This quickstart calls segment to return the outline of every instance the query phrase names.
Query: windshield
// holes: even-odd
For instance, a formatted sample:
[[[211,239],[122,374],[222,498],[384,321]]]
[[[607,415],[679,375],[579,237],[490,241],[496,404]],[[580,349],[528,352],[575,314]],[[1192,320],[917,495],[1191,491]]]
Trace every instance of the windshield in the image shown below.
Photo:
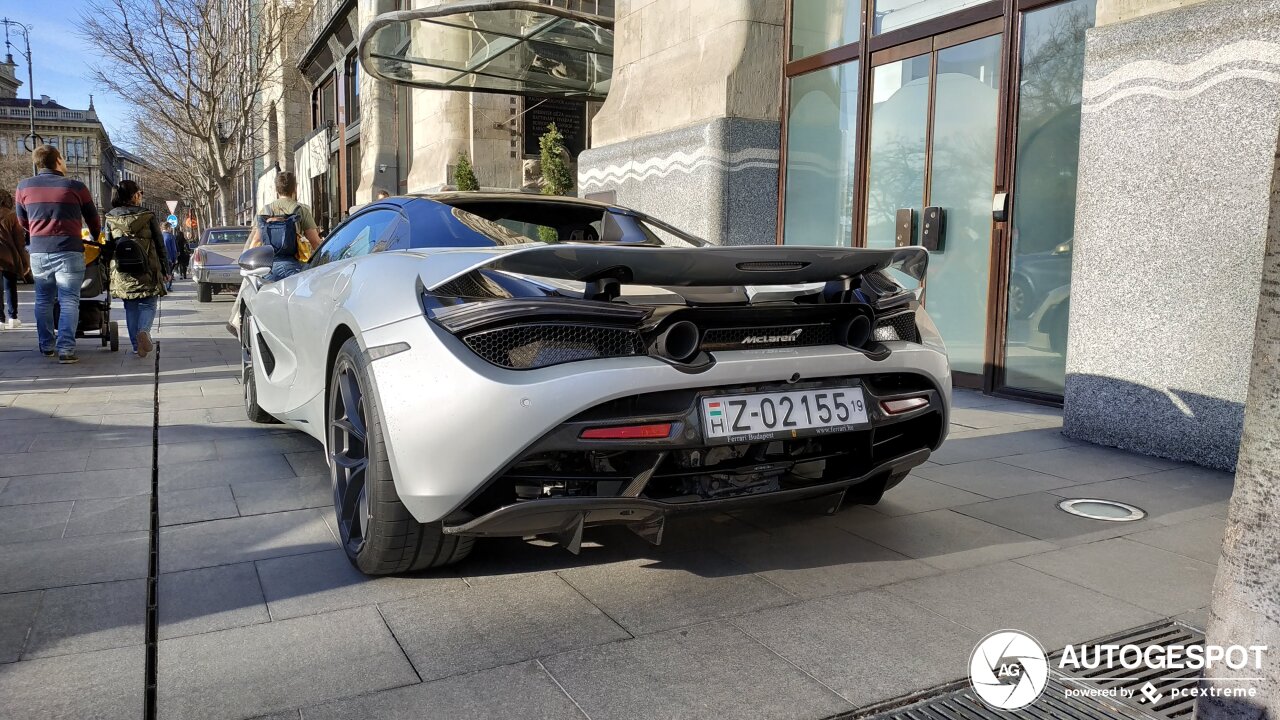
[[[248,241],[249,232],[249,228],[239,228],[235,229],[211,230],[206,234],[203,244],[207,245],[220,244],[243,244]]]

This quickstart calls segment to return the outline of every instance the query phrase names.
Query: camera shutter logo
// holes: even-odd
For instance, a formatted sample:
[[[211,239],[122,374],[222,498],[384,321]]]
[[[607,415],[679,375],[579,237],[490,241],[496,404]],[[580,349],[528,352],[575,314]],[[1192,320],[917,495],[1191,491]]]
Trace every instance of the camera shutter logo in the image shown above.
[[[1017,710],[1033,703],[1044,691],[1048,677],[1048,661],[1042,646],[1031,636],[1015,630],[1002,630],[990,634],[980,641],[971,655],[969,667],[970,682],[975,692],[984,703],[995,710]]]

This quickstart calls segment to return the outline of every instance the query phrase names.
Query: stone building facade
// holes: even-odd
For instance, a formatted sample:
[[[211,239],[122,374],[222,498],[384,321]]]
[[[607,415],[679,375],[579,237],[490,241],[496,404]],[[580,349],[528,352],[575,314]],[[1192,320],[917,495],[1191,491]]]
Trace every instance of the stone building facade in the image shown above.
[[[118,160],[111,139],[96,113],[92,96],[88,98],[88,109],[67,108],[45,94],[34,100],[35,132],[43,142],[58,147],[67,162],[67,174],[85,183],[99,208],[108,208]],[[0,64],[0,158],[29,156],[24,146],[24,140],[30,132],[30,99],[18,96],[22,82],[18,79],[17,68],[12,56],[8,54]]]

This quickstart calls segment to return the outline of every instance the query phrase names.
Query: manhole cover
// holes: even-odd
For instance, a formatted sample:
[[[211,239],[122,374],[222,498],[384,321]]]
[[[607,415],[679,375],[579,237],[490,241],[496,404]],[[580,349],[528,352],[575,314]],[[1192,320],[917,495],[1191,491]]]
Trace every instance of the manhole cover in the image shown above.
[[[1115,522],[1124,522],[1140,520],[1146,516],[1146,512],[1135,506],[1115,501],[1109,500],[1086,498],[1073,498],[1063,500],[1057,504],[1060,509],[1071,514],[1091,519]]]

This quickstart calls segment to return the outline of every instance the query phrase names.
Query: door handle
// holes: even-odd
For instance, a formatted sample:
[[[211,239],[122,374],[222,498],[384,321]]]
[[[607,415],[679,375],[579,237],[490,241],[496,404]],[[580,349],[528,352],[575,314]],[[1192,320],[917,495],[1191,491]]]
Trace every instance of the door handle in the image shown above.
[[[1007,222],[1008,192],[998,192],[993,195],[992,216],[994,222]]]

